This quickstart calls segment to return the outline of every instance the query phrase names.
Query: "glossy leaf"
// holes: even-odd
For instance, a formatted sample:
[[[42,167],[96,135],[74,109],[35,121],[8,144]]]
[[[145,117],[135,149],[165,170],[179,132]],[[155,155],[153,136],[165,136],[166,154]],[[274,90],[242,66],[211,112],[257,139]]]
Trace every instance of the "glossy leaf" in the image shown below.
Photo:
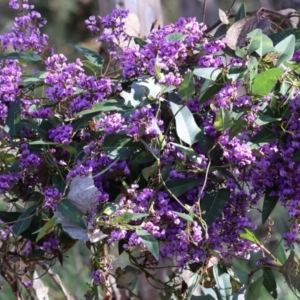
[[[76,225],[84,229],[86,228],[86,226],[84,222],[80,213],[79,213],[77,209],[72,202],[68,199],[64,199],[58,204],[57,209],[63,216],[75,225]]]
[[[274,209],[277,203],[278,203],[279,198],[280,197],[276,196],[265,195],[263,204],[262,213],[262,224],[264,224],[267,220]]]
[[[216,116],[214,124],[215,129],[219,131],[224,131],[230,127],[231,127],[232,123],[232,120],[229,113],[227,109],[223,108],[220,108],[217,113]]]
[[[270,142],[274,141],[277,137],[276,133],[275,133],[268,128],[266,127],[265,126],[262,130],[257,133],[254,137],[250,139],[250,142],[254,144],[255,145],[259,146],[264,144]],[[254,147],[252,146],[251,146],[252,148]]]
[[[252,92],[257,95],[263,96],[267,96],[272,90],[274,86],[280,77],[283,73],[284,70],[281,68],[273,68],[267,70],[262,73],[259,74],[254,78],[252,88]]]
[[[251,32],[247,35],[250,40],[250,42],[248,47],[248,51],[251,55],[254,51],[255,52],[262,57],[263,56],[268,53],[272,52],[274,49],[273,43],[271,39],[267,36],[263,34],[261,29],[255,29],[255,30]]]
[[[183,34],[179,32],[173,32],[175,33],[171,33],[166,36],[166,40],[167,42],[176,41],[181,41],[186,40],[184,39],[188,36],[187,34]]]
[[[103,66],[104,60],[98,53],[84,47],[77,45],[69,44],[81,53],[90,61],[94,64],[101,67]]]
[[[247,300],[255,300],[259,299],[260,293],[261,288],[263,284],[264,278],[262,275],[261,277],[260,277],[252,283],[250,285],[247,290]]]
[[[198,273],[194,273],[189,279],[188,284],[187,294],[185,298],[186,300],[190,300],[192,296],[193,292],[198,284],[200,280],[200,277]]]
[[[239,10],[238,10],[235,18],[235,22],[236,22],[246,17],[246,8],[245,3],[242,3],[239,8]]]
[[[137,236],[138,236],[141,238],[142,242],[148,249],[155,259],[159,260],[159,245],[157,240],[149,233],[145,230],[141,229],[137,229],[136,232]]]
[[[215,265],[214,264],[213,269],[214,278],[216,282],[216,286],[220,294],[222,299],[230,300],[231,298],[232,292],[232,288],[230,279],[230,275],[227,273],[225,268],[219,265]]]
[[[119,101],[112,99],[111,99],[98,103],[94,104],[91,109],[82,111],[77,114],[76,115],[76,116],[80,116],[98,113],[101,112],[117,111],[121,111],[126,110],[126,106],[122,105]]]
[[[56,220],[58,220],[54,217],[48,221],[40,230],[36,239],[36,243],[37,242],[46,235],[52,232],[53,229],[56,225]]]
[[[201,205],[201,210],[203,214],[203,218],[207,224],[208,225],[212,225],[215,221],[220,215],[222,211],[224,206],[229,199],[230,195],[230,190],[226,188],[218,189],[215,185],[211,184],[209,184],[205,190],[205,194],[203,198],[200,203]]]
[[[185,100],[187,100],[192,97],[195,93],[195,89],[193,73],[191,72],[189,72],[184,75],[183,81],[180,86],[178,90],[178,93],[179,97]]]
[[[292,59],[294,53],[295,43],[295,37],[294,35],[290,35],[280,42],[275,46],[275,51],[282,55],[278,57],[276,64],[277,66],[286,61],[288,61]]]
[[[129,136],[122,134],[114,133],[112,134],[106,135],[102,144],[102,148],[105,153],[111,158],[114,159],[118,158],[122,160],[128,159],[129,157],[134,156],[135,156],[138,151],[139,153],[138,143],[133,141],[132,138],[128,137]]]
[[[255,119],[255,124],[259,125],[259,126],[274,122],[279,121],[282,119],[280,118],[274,118],[271,116],[264,114],[259,114],[256,120]]]
[[[177,95],[172,92],[169,97],[171,109],[175,117],[176,127],[176,131],[179,138],[190,146],[196,143],[200,139],[200,135],[201,130],[196,123],[193,115],[187,106],[183,105]]]
[[[16,222],[20,216],[22,214],[19,212],[14,212],[0,211],[0,220],[5,223],[9,223]]]
[[[177,179],[173,179],[166,181],[166,185],[168,189],[172,192],[172,194],[178,197],[184,194],[189,191],[196,186],[201,182],[201,180],[197,178],[175,178]]]
[[[193,74],[202,78],[208,79],[211,80],[216,81],[219,75],[221,74],[222,70],[217,68],[211,67],[207,67],[209,68],[196,68],[193,70]]]
[[[41,205],[37,204],[32,206],[27,209],[19,216],[17,221],[14,225],[12,229],[12,230],[15,235],[19,235],[28,229],[32,221],[32,220],[35,210]]]
[[[199,103],[202,104],[209,100],[210,99],[215,95],[223,88],[223,84],[221,80],[217,80],[217,82],[213,84],[202,92],[201,91],[200,99]]]
[[[270,294],[274,299],[277,299],[277,286],[276,282],[275,277],[271,268],[267,267],[264,267],[263,270],[263,285]]]
[[[241,234],[240,233],[240,238],[247,240],[255,244],[259,245],[261,244],[259,240],[257,238],[253,232],[248,229],[244,228]]]

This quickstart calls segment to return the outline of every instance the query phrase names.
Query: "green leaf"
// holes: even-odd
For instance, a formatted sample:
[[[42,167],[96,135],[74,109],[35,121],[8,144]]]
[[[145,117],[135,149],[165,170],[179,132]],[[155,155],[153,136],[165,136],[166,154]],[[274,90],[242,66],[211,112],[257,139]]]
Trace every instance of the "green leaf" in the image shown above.
[[[76,155],[77,153],[77,151],[73,146],[65,144],[58,144],[54,142],[51,142],[40,140],[36,141],[34,141],[29,143],[30,146],[43,145],[52,145],[63,149],[67,151],[68,153]]]
[[[9,223],[16,222],[20,216],[22,214],[19,212],[14,212],[0,211],[0,220],[5,223]]]
[[[236,66],[232,66],[227,74],[227,78],[233,80],[231,81],[235,81],[239,79],[242,79],[248,70],[248,67],[246,66],[241,67],[241,68]]]
[[[19,216],[17,221],[14,225],[12,229],[12,230],[15,235],[19,235],[28,229],[32,221],[33,216],[35,211],[40,205],[41,204],[37,204],[32,206],[27,209]]]
[[[292,59],[294,53],[295,43],[295,37],[294,35],[290,35],[280,42],[275,46],[275,51],[280,53],[281,54],[278,58],[276,64],[277,66],[286,61],[288,61]]]
[[[17,127],[19,122],[20,122],[21,107],[20,102],[20,98],[17,96],[14,102],[10,102],[7,115],[6,122],[4,126],[5,131],[8,133],[13,136],[17,134],[19,128]]]
[[[201,208],[202,213],[203,211],[203,218],[207,224],[208,226],[213,224],[215,221],[220,215],[222,211],[224,206],[228,200],[230,196],[230,190],[226,188],[218,189],[216,186],[212,184],[208,184],[203,199],[202,198],[200,202]]]
[[[260,293],[261,288],[263,284],[264,278],[262,275],[261,277],[260,277],[252,283],[250,285],[247,290],[247,295],[246,299],[249,300],[255,300],[259,299]]]
[[[23,120],[19,123],[21,128],[22,127],[29,129],[34,133],[40,137],[38,138],[47,139],[49,135],[49,133],[45,130],[44,130],[38,122],[32,119],[26,119],[28,120]]]
[[[45,250],[37,249],[38,250],[34,250],[27,255],[27,258],[32,259],[43,258],[45,253]]]
[[[138,235],[141,239],[145,247],[146,246],[150,252],[156,260],[159,260],[159,245],[157,240],[149,233],[145,230],[141,229],[137,229],[136,231],[137,237]]]
[[[5,152],[0,152],[0,161],[1,165],[2,163],[6,165],[10,164],[16,161],[16,159],[15,155]]]
[[[188,36],[187,34],[183,34],[178,32],[173,32],[175,33],[171,33],[166,36],[166,40],[167,42],[176,41],[181,41],[186,40],[184,39]]]
[[[148,181],[150,177],[157,174],[158,172],[158,163],[156,160],[155,163],[152,165],[148,167],[146,167],[142,170],[142,174],[145,179],[146,180]]]
[[[192,72],[189,72],[184,75],[184,77],[183,81],[181,84],[178,90],[178,93],[179,97],[185,100],[186,100],[192,97],[195,93],[195,88],[193,74]]]
[[[219,131],[224,131],[230,127],[231,127],[232,123],[232,120],[229,113],[227,109],[223,108],[220,108],[217,113],[216,116],[214,124],[215,129]]]
[[[103,66],[104,60],[99,54],[91,50],[84,47],[78,45],[70,44],[73,47],[85,56],[89,61],[98,66],[101,67]]]
[[[189,223],[193,222],[193,217],[187,214],[174,211],[172,212],[177,215],[181,218],[189,222]]]
[[[246,17],[246,8],[245,3],[242,3],[240,6],[235,18],[235,22],[236,22]]]
[[[19,60],[28,62],[32,61],[33,62],[42,61],[42,59],[39,55],[33,54],[24,53],[12,52],[13,53],[8,53],[0,55],[0,60],[4,60],[8,59],[13,60]]]
[[[39,231],[38,235],[36,239],[36,243],[37,242],[41,239],[46,235],[52,232],[53,228],[55,227],[57,223],[56,224],[57,219],[54,217],[47,222],[46,223]]]
[[[280,118],[274,118],[268,115],[266,115],[261,113],[257,116],[259,117],[255,120],[255,124],[260,125],[260,126],[263,125],[277,121],[279,121],[282,119]]]
[[[245,228],[244,228],[241,234],[240,233],[240,238],[245,239],[243,240],[247,240],[255,244],[259,245],[261,244],[259,240],[257,238],[253,232]]]
[[[189,148],[179,144],[171,142],[171,144],[172,144],[182,152],[188,159],[197,164],[202,164],[203,160],[201,156],[191,148]]]
[[[95,74],[99,74],[101,72],[102,68],[102,66],[100,66],[88,60],[82,60],[82,62],[83,66],[90,70],[91,71]]]
[[[192,300],[215,300],[215,298],[210,295],[198,296],[191,295],[193,296],[189,299]]]
[[[219,75],[221,74],[222,70],[217,68],[211,67],[207,67],[209,68],[196,68],[193,70],[193,74],[202,78],[208,79],[211,80],[216,81]]]
[[[257,95],[263,96],[267,96],[271,91],[278,80],[283,73],[283,68],[273,68],[259,74],[254,78],[252,88],[252,92]]]
[[[220,91],[223,87],[223,79],[219,78],[215,83],[211,83],[213,84],[202,92],[201,90],[201,92],[199,104],[203,104],[204,103],[210,99]]]
[[[277,137],[276,133],[275,133],[272,131],[267,127],[263,127],[263,129],[257,133],[254,137],[250,139],[250,142],[257,145],[261,145],[266,143],[274,141]]]
[[[125,160],[131,157],[134,157],[140,151],[139,144],[138,142],[134,142],[131,137],[127,137],[129,136],[122,134],[115,133],[107,135],[106,135],[102,144],[102,148],[105,153],[111,158],[114,159],[118,158],[122,160]]]
[[[136,37],[134,37],[134,40],[135,44],[139,45],[139,46],[143,47],[148,44],[147,43],[145,40],[144,40],[140,38]]]
[[[270,36],[275,46],[276,45],[282,41],[289,36],[292,35],[295,37],[295,49],[293,50],[296,50],[300,49],[300,30],[297,28],[288,28],[288,29],[280,31]]]
[[[245,58],[248,54],[247,50],[245,48],[241,48],[237,47],[236,51],[235,49],[235,54],[236,56],[241,58]]]
[[[271,39],[267,36],[263,34],[261,29],[255,29],[246,36],[250,39],[250,43],[248,47],[248,51],[250,54],[254,52],[255,52],[261,56],[261,57],[268,53],[272,52],[274,49],[273,43]]]
[[[229,134],[229,138],[231,139],[244,130],[247,124],[247,121],[244,120],[240,118],[241,119],[233,120],[232,122],[232,126],[230,128]]]
[[[63,216],[75,225],[76,225],[84,229],[86,229],[86,226],[83,220],[81,215],[78,211],[77,209],[72,202],[68,199],[64,199],[58,204],[57,209]]]
[[[132,213],[124,212],[122,215],[118,216],[115,217],[113,222],[119,224],[126,224],[130,222],[130,221],[134,221],[149,216],[149,214],[147,213]]]
[[[181,100],[179,98],[175,93],[170,93],[169,97],[171,109],[175,117],[176,127],[176,131],[179,138],[186,143],[191,146],[195,143],[200,139],[200,135],[201,130],[196,123],[193,115],[187,106],[181,104]]]
[[[267,267],[264,267],[263,270],[263,285],[270,294],[274,299],[277,299],[277,286],[276,282],[275,277],[271,268]]]
[[[220,266],[221,265],[214,265],[213,268],[214,280],[215,278],[217,288],[219,293],[220,293],[222,299],[230,300],[231,298],[232,292],[232,288],[230,280],[230,275],[225,271],[226,269],[225,268]]]
[[[269,217],[278,202],[279,198],[280,197],[276,196],[265,195],[263,204],[262,213],[262,224],[264,224]]]
[[[175,178],[177,179],[173,179],[166,181],[166,185],[168,189],[172,192],[172,194],[178,197],[184,194],[192,189],[196,186],[201,182],[201,180],[197,178]]]
[[[56,188],[62,193],[63,193],[66,186],[66,183],[61,176],[62,175],[56,174],[51,178],[52,184],[52,186]]]
[[[194,273],[190,278],[188,284],[187,296],[185,298],[186,300],[190,300],[194,291],[200,280],[200,277],[198,273]]]
[[[129,109],[124,105],[122,105],[119,101],[112,99],[111,99],[98,103],[94,104],[91,109],[81,111],[74,116],[78,116],[89,115],[91,114],[93,115],[96,113],[102,112],[119,111],[123,111]]]

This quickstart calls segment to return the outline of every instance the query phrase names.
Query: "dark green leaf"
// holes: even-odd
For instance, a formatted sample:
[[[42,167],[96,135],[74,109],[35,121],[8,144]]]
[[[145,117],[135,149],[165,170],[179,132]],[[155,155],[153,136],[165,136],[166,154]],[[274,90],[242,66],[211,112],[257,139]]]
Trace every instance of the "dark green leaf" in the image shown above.
[[[300,49],[300,30],[297,28],[288,28],[288,29],[280,31],[270,36],[275,46],[276,45],[287,37],[291,35],[294,35],[295,37],[295,49],[293,50],[297,50]]]
[[[209,100],[210,99],[220,91],[223,87],[223,79],[221,80],[217,80],[217,82],[212,84],[210,87],[203,91],[203,93],[201,92],[200,100],[199,103],[202,104]]]
[[[9,103],[7,117],[6,122],[4,126],[5,131],[9,133],[9,134],[13,136],[17,134],[20,128],[18,126],[17,128],[19,121],[20,123],[20,116],[21,112],[20,99],[19,97],[16,97],[15,101]]]
[[[244,130],[247,124],[247,122],[246,121],[242,119],[237,119],[239,120],[233,120],[232,126],[230,128],[229,134],[229,138],[231,139],[236,136],[236,135]]]
[[[101,67],[103,66],[104,60],[99,54],[91,50],[81,46],[77,45],[69,44],[76,49],[81,53],[90,61],[94,64]]]
[[[45,250],[37,249],[39,250],[34,250],[27,255],[27,257],[28,259],[32,259],[43,258],[45,253]]]
[[[207,67],[209,68],[196,68],[193,70],[193,74],[202,78],[208,79],[211,80],[216,81],[219,75],[221,74],[222,70],[217,68],[211,67]]]
[[[261,56],[261,57],[268,53],[272,52],[274,49],[273,43],[271,39],[267,36],[263,34],[261,29],[255,29],[246,36],[250,38],[250,43],[248,47],[248,51],[250,54],[254,52],[255,52]]]
[[[16,222],[19,217],[20,217],[21,213],[19,212],[14,212],[0,211],[0,220],[5,223],[7,223]]]
[[[231,127],[232,123],[232,120],[229,113],[227,109],[223,108],[220,108],[217,113],[216,116],[214,124],[215,129],[219,131],[224,131],[230,127]]]
[[[288,61],[292,59],[294,53],[295,43],[295,37],[294,35],[290,35],[280,42],[275,46],[275,51],[281,54],[278,58],[276,64],[277,66],[286,61]]]
[[[171,142],[171,144],[172,144],[182,152],[187,158],[193,162],[198,164],[202,164],[203,160],[201,156],[200,157],[198,153],[191,148],[189,148],[179,144]]]
[[[54,142],[51,142],[39,140],[38,141],[34,141],[29,143],[30,146],[41,145],[52,145],[63,149],[67,151],[68,153],[77,155],[77,151],[73,146],[65,144],[58,144]]]
[[[188,36],[187,34],[183,34],[178,32],[173,32],[175,33],[171,33],[166,36],[166,40],[167,42],[176,41],[181,41],[186,40],[184,39]]]
[[[247,300],[255,300],[259,299],[261,287],[262,287],[264,279],[263,277],[264,276],[260,277],[252,283],[250,285],[247,290]]]
[[[235,18],[235,22],[236,22],[246,17],[246,8],[245,3],[242,3],[240,6]]]
[[[78,211],[77,209],[72,202],[68,199],[64,199],[58,204],[57,209],[63,216],[75,225],[76,225],[84,229],[86,229],[86,226],[83,220],[81,215]]]
[[[210,295],[198,296],[194,296],[194,295],[189,299],[192,300],[215,300],[215,298]]]
[[[103,112],[116,111],[123,111],[129,109],[119,101],[112,99],[110,99],[99,103],[94,104],[91,109],[87,110],[84,110],[75,115],[77,116],[90,115],[95,115],[95,113]]]
[[[199,141],[199,134],[201,131],[197,124],[196,123],[193,115],[186,105],[183,105],[177,95],[173,93],[172,92],[169,96],[170,103],[172,111],[175,117],[176,127],[176,131],[179,138],[183,141],[191,146],[192,145],[198,141]]]
[[[259,245],[261,244],[259,240],[257,238],[253,232],[245,228],[244,228],[241,234],[240,233],[240,238],[247,240],[255,244]]]
[[[166,181],[166,185],[168,189],[172,192],[172,194],[178,197],[184,194],[192,189],[196,186],[201,182],[201,180],[197,178],[175,178],[177,179],[173,179]]]
[[[52,186],[56,188],[62,193],[63,193],[66,186],[66,183],[61,176],[62,175],[56,174],[52,177],[51,181],[52,179]]]
[[[122,134],[114,133],[112,134],[106,135],[102,144],[102,148],[103,150],[110,158],[114,159],[118,158],[122,160],[125,160],[131,157],[134,157],[139,151],[140,150],[138,142],[134,142],[131,138],[126,135]]]
[[[280,118],[274,118],[271,116],[264,114],[259,114],[257,119],[255,120],[255,124],[259,125],[263,125],[277,121],[279,121],[282,119]]]
[[[43,59],[38,55],[34,54],[30,54],[24,53],[12,52],[14,53],[8,53],[0,55],[0,60],[4,60],[8,59],[13,60],[19,60],[28,62],[32,61],[35,62],[40,61]]]
[[[232,292],[232,288],[230,280],[230,275],[227,273],[225,268],[219,265],[215,265],[214,264],[213,269],[214,278],[216,282],[216,286],[220,294],[222,299],[230,300],[231,298]]]
[[[227,74],[227,78],[233,80],[231,81],[235,81],[239,79],[243,78],[246,73],[248,69],[247,66],[241,67],[232,66]]]
[[[268,128],[267,127],[263,127],[263,129],[257,133],[254,137],[250,139],[250,142],[254,143],[252,144],[261,145],[270,142],[274,141],[277,137],[277,135],[272,131]]]
[[[294,162],[295,161],[300,162],[300,151],[296,151],[291,158]]]
[[[157,240],[149,233],[145,230],[141,229],[137,229],[136,232],[137,235],[141,238],[142,242],[148,249],[155,259],[159,260],[159,245]]]
[[[148,44],[147,43],[145,40],[144,40],[140,38],[136,37],[134,37],[134,40],[135,44],[136,44],[142,47]]]
[[[47,139],[48,139],[49,135],[49,133],[42,128],[41,129],[40,123],[39,125],[37,121],[30,119],[26,119],[28,120],[23,120],[19,123],[20,125],[20,127],[29,129],[30,130],[34,133],[40,137],[38,138]]]
[[[215,221],[220,215],[222,211],[224,206],[228,200],[230,196],[230,190],[226,188],[218,189],[216,186],[212,184],[208,184],[203,198],[200,203],[201,205],[201,210],[203,213],[203,218],[207,224],[208,226],[213,224]]]
[[[264,224],[269,217],[278,202],[279,198],[280,197],[276,196],[265,195],[264,200],[262,211],[262,224]]]
[[[263,96],[267,96],[271,91],[278,80],[283,73],[283,68],[272,68],[259,74],[254,78],[252,88],[252,92],[257,95]]]
[[[27,209],[19,216],[17,221],[14,225],[12,229],[12,230],[15,235],[19,235],[28,229],[30,225],[35,211],[40,205],[38,204],[32,206]]]
[[[276,282],[275,277],[271,268],[268,267],[264,267],[266,268],[263,268],[263,285],[274,299],[277,299],[277,286]]]
[[[195,88],[193,74],[192,72],[189,72],[184,75],[184,77],[183,81],[181,84],[178,90],[178,93],[179,97],[185,100],[187,100],[192,97],[195,93]]]
[[[47,222],[46,223],[40,230],[36,239],[36,243],[37,242],[41,239],[46,235],[52,232],[53,228],[57,225],[56,224],[57,219],[54,217]]]

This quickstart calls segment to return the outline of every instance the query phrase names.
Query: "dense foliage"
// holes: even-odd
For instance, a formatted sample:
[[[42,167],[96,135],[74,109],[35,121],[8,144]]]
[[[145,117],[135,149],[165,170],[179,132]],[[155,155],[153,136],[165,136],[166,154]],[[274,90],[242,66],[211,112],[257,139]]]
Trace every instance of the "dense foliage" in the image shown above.
[[[300,294],[298,256],[294,250],[299,241],[300,192],[300,96],[299,91],[300,31],[295,28],[274,28],[267,35],[258,27],[249,33],[243,45],[229,47],[222,31],[230,25],[223,24],[213,35],[193,18],[183,19],[151,32],[147,38],[133,37],[128,28],[132,15],[126,10],[116,10],[108,17],[90,17],[85,24],[107,47],[109,55],[106,61],[96,53],[80,46],[73,46],[88,59],[69,62],[64,55],[56,53],[39,29],[47,23],[28,1],[10,0],[10,7],[18,11],[18,15],[10,32],[0,38],[0,139],[0,183],[1,201],[6,201],[6,210],[0,211],[1,227],[1,273],[18,296],[22,288],[32,295],[33,265],[50,265],[58,259],[62,264],[65,252],[78,240],[84,240],[91,251],[91,266],[92,280],[85,298],[97,300],[98,286],[110,286],[109,275],[115,277],[119,287],[132,290],[139,273],[145,273],[150,283],[164,284],[163,299],[231,299],[233,295],[246,294],[247,299],[257,299],[263,285],[275,300],[277,288],[273,271],[279,271],[295,294]],[[263,198],[261,224],[268,223],[270,236],[274,225],[270,217],[277,203],[285,208],[289,215],[289,230],[282,236],[285,248],[291,250],[286,262],[280,262],[254,233],[256,227],[248,212],[257,209],[257,202]],[[262,254],[256,268],[250,272],[246,283],[234,275],[231,266],[232,258],[248,259],[253,252]],[[162,283],[153,273],[158,263],[166,258],[174,258],[174,275]],[[117,242],[120,256],[129,258],[129,265],[121,269],[110,252]],[[197,283],[214,290],[214,296],[191,296]],[[187,283],[183,282],[182,271],[189,268],[194,274]],[[246,17],[243,4],[235,18],[238,23]],[[19,269],[9,268],[15,259],[22,260]],[[262,270],[262,275],[253,281],[254,275]],[[224,23],[228,23],[224,12],[221,18]],[[231,34],[237,34],[232,24]]]

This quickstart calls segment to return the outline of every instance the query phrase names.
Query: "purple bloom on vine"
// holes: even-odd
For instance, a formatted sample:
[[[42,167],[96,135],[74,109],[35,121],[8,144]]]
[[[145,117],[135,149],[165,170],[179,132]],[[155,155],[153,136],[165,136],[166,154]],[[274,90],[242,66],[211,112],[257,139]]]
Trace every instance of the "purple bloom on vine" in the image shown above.
[[[49,132],[49,138],[53,140],[54,142],[64,144],[69,144],[71,141],[73,130],[73,128],[71,124],[66,124],[68,125],[59,125],[54,129],[50,129]]]

